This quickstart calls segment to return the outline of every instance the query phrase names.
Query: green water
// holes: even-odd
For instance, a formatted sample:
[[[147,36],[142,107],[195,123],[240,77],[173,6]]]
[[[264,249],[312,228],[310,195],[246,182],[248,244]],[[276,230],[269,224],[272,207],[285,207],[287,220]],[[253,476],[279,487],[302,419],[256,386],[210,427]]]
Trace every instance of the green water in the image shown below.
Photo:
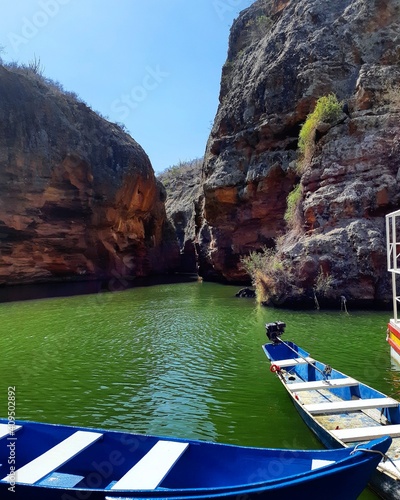
[[[388,394],[400,392],[400,372],[391,363],[385,335],[389,314],[385,312],[363,312],[317,311],[299,312],[261,308],[252,300],[235,298],[236,287],[196,282],[131,289],[123,292],[0,304],[1,351],[0,388],[1,415],[7,416],[7,387],[15,386],[18,419],[117,429],[145,433],[203,439],[244,445],[295,448],[321,448],[320,444],[299,417],[279,381],[271,373],[261,345],[266,342],[264,323],[280,319],[287,323],[285,339],[294,341],[310,352],[312,356]],[[375,498],[371,493],[365,492],[361,498]]]

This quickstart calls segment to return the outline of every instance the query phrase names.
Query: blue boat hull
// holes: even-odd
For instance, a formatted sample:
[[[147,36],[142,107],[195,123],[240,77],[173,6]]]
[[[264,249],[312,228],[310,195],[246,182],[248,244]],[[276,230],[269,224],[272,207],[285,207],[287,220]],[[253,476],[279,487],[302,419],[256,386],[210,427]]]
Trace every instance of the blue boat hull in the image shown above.
[[[137,435],[112,431],[18,421],[12,436],[4,434],[0,439],[0,498],[19,500],[102,500],[116,498],[124,500],[157,498],[180,499],[211,499],[265,498],[272,499],[313,497],[316,489],[324,492],[324,499],[356,499],[363,489],[380,459],[378,454],[361,451],[352,453],[351,449],[304,451],[296,450],[251,448],[190,440],[186,441],[160,437]],[[174,461],[155,487],[143,489],[129,489],[115,486],[147,459],[160,441],[182,449],[182,454]],[[49,458],[53,450],[72,440],[74,447],[80,447],[79,439],[88,439],[92,441],[79,451],[64,450]],[[365,445],[384,453],[390,445],[390,438],[383,438]],[[8,425],[7,421],[0,419],[0,430]],[[72,455],[59,460],[59,454],[68,452]],[[9,472],[12,467],[18,470],[13,475]],[[139,476],[147,475],[141,470]]]
[[[271,371],[275,372],[285,388],[299,414],[310,429],[328,450],[349,446],[339,439],[332,433],[332,429],[328,427],[323,419],[318,419],[305,408],[304,401],[301,401],[303,392],[291,391],[290,383],[309,382],[315,382],[324,380],[323,373],[327,365],[314,360],[306,362],[309,358],[310,354],[292,342],[283,342],[274,344],[264,344],[263,349],[271,364]],[[372,475],[369,484],[374,491],[384,498],[390,500],[400,500],[400,480],[395,478],[378,467]],[[364,400],[375,398],[386,398],[384,394],[368,386],[357,381],[357,386],[329,389],[332,394],[334,400],[350,401],[355,399]],[[381,410],[382,417],[386,419],[387,424],[400,424],[400,411],[398,407]],[[349,414],[345,411],[337,413],[337,427],[341,429],[350,426],[347,419]],[[331,381],[346,378],[345,374],[333,369],[327,378]],[[287,363],[290,358],[300,360],[299,364],[288,365]],[[280,370],[280,362],[287,365],[285,369]]]

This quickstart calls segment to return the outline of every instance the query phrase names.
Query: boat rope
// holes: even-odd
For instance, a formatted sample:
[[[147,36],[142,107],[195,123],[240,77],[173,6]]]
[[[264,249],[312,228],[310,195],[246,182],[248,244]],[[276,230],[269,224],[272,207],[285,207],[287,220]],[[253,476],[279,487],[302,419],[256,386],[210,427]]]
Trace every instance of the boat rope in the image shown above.
[[[395,463],[389,456],[382,452],[378,450],[367,449],[365,448],[360,448],[361,444],[359,444],[354,447],[354,448],[350,453],[350,455],[360,451],[365,452],[378,454],[382,456],[383,463],[384,462],[389,461],[395,468],[396,470],[400,472],[400,471],[396,464]]]
[[[332,370],[332,368],[328,365],[327,364],[328,369],[328,371],[326,367],[323,371],[317,367],[305,357],[302,355],[288,344],[281,339],[279,338],[278,340],[291,350],[299,357],[303,359],[308,364],[312,366],[319,372],[323,375],[324,379],[327,380],[327,379],[330,374]],[[279,360],[275,360],[277,361],[275,362],[279,364]],[[330,368],[330,372],[329,369],[329,367]]]

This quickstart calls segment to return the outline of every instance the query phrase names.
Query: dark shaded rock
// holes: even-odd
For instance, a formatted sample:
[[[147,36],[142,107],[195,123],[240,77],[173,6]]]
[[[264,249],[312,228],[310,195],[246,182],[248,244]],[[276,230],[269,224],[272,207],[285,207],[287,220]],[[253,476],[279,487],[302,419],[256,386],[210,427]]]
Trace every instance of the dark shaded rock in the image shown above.
[[[241,298],[254,298],[256,297],[256,293],[255,290],[248,288],[241,288],[235,295],[236,297]]]

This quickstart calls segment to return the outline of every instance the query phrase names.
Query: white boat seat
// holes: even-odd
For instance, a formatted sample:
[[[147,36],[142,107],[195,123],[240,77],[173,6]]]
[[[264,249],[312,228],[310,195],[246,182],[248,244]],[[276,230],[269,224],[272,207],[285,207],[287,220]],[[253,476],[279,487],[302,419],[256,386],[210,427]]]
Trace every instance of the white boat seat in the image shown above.
[[[16,425],[11,428],[12,427],[8,424],[2,424],[4,423],[0,424],[0,439],[1,439],[9,435],[10,435],[11,431],[14,433],[15,432],[22,428],[22,426],[18,425]]]
[[[158,486],[190,444],[182,442],[164,441],[159,440],[139,462],[138,462],[118,481],[112,485],[110,489],[129,490],[129,489],[152,490]]]
[[[366,409],[395,407],[399,405],[399,402],[391,398],[372,398],[368,399],[361,399],[345,401],[331,402],[304,405],[305,409],[312,414],[327,413],[339,413]]]
[[[79,453],[98,440],[103,436],[101,433],[81,431],[77,431],[49,450],[22,467],[15,472],[16,482],[18,483],[33,484],[40,480],[67,462]],[[1,480],[7,481],[7,476]]]
[[[304,359],[302,358],[296,358],[279,360],[271,362],[271,364],[275,364],[281,368],[284,368],[297,365],[309,363],[314,363],[315,361],[312,357],[308,357]]]
[[[355,379],[348,377],[344,378],[334,379],[314,381],[308,382],[302,382],[290,384],[287,384],[287,388],[292,392],[304,391],[315,390],[328,389],[332,389],[342,387],[356,386],[360,383]]]
[[[346,429],[332,430],[331,432],[334,436],[344,442],[367,441],[385,436],[397,437],[400,436],[400,425],[398,424],[396,425],[388,425],[367,427],[357,428],[350,428]]]

